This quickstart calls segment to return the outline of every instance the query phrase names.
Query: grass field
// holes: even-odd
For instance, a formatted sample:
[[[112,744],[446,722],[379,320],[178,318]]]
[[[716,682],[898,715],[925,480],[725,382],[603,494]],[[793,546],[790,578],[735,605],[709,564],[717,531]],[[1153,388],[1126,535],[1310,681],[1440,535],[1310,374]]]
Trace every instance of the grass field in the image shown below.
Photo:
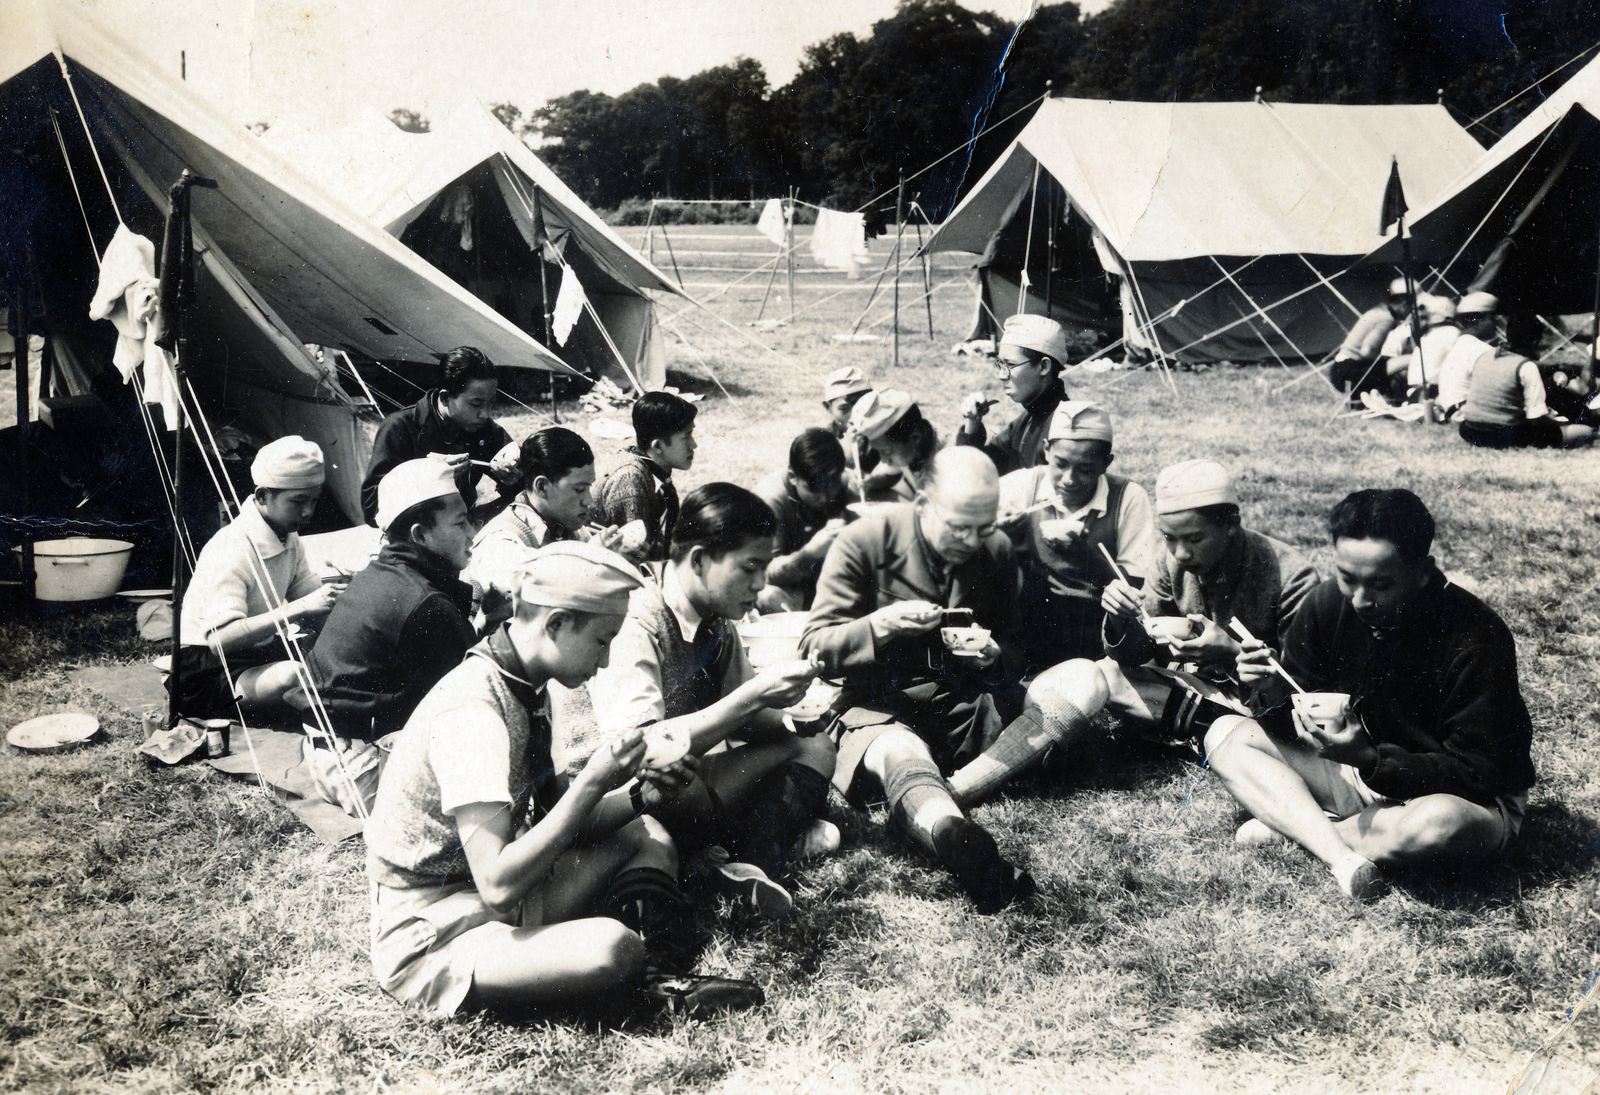
[[[1069,373],[1069,389],[1115,408],[1119,469],[1149,486],[1163,463],[1213,455],[1238,472],[1247,522],[1328,560],[1321,522],[1330,505],[1356,486],[1409,486],[1436,512],[1441,565],[1471,579],[1516,632],[1540,778],[1522,839],[1507,863],[1466,877],[1403,878],[1394,892],[1358,914],[1341,900],[1328,874],[1296,849],[1240,850],[1230,840],[1239,815],[1213,777],[1106,732],[1100,748],[1023,783],[978,813],[1041,884],[1036,902],[985,919],[877,817],[840,811],[844,851],[805,873],[793,916],[773,924],[721,906],[706,968],[747,972],[768,986],[768,1007],[709,1025],[648,1018],[605,1030],[583,1015],[418,1019],[377,991],[366,958],[366,884],[359,841],[328,849],[257,788],[196,767],[151,772],[136,755],[137,717],[69,684],[68,667],[143,661],[158,652],[134,636],[131,611],[120,605],[0,620],[0,723],[71,705],[101,713],[110,741],[62,756],[1,755],[0,1086],[30,1090],[728,1092],[1304,1091],[1315,1092],[1502,1092],[1579,999],[1600,962],[1600,770],[1596,764],[1600,598],[1593,559],[1600,518],[1600,452],[1481,454],[1447,430],[1331,418],[1330,392],[1314,380],[1274,394],[1291,375],[1276,367],[1176,374],[1171,389],[1153,372]],[[837,344],[867,300],[854,290],[761,337],[776,355],[704,316],[675,319],[674,379],[703,394],[698,458],[683,487],[717,479],[748,483],[782,461],[791,435],[820,417],[817,379],[832,366],[855,362],[882,384],[910,389],[944,431],[967,389],[992,383],[983,364],[947,353],[970,319],[970,293],[958,284],[934,294],[935,340],[912,311],[894,368],[888,342]],[[1577,1094],[1600,1074],[1600,1011],[1589,1009],[1555,1043],[1535,1092]],[[716,312],[747,333],[762,294],[748,282],[716,298]],[[511,408],[504,419],[517,437],[538,419]],[[603,467],[615,461],[614,443],[596,442]]]

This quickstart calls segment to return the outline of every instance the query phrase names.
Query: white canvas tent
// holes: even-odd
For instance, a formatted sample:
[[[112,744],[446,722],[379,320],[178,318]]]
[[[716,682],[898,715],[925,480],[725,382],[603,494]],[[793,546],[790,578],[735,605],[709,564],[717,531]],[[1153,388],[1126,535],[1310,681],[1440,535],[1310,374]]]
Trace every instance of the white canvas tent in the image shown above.
[[[1024,261],[1029,285],[1025,309],[1090,324],[1122,323],[1132,338],[1185,361],[1315,358],[1335,346],[1359,310],[1381,297],[1384,278],[1378,270],[1326,284],[1379,243],[1378,210],[1392,155],[1398,157],[1409,194],[1426,201],[1483,154],[1482,149],[1442,106],[1326,106],[1276,103],[1145,103],[1048,98],[1022,132],[943,224],[929,248],[978,253],[988,331],[1017,309]],[[1120,308],[1106,276],[1120,278]]]
[[[1539,104],[1475,163],[1429,200],[1420,201],[1413,195],[1410,175],[1401,168],[1410,210],[1407,223],[1416,270],[1425,288],[1458,294],[1472,284],[1498,294],[1503,312],[1551,315],[1593,312],[1600,224],[1600,61],[1591,61]],[[1371,265],[1386,268],[1399,260],[1400,243],[1393,237],[1368,258]],[[1500,252],[1489,270],[1481,269],[1498,248]]]
[[[560,351],[569,364],[594,374],[605,373],[625,385],[622,363],[650,390],[664,385],[664,350],[654,333],[654,304],[646,289],[688,298],[679,284],[632,249],[480,102],[469,99],[429,133],[410,134],[377,117],[356,119],[334,134],[321,137],[292,123],[269,126],[265,138],[317,166],[317,173],[371,219],[481,297],[524,330],[549,346],[544,319],[546,289],[553,304],[565,264],[572,268],[594,309],[580,319]],[[549,241],[541,284],[538,216]]]
[[[0,209],[0,236],[13,256],[31,248],[48,323],[80,328],[80,347],[94,343],[96,330],[82,318],[93,290],[93,253],[104,248],[119,215],[135,230],[159,242],[167,188],[185,168],[218,182],[217,190],[194,190],[192,205],[199,272],[200,332],[190,374],[215,425],[234,423],[260,441],[294,431],[318,441],[330,457],[329,492],[347,516],[359,521],[359,484],[370,447],[373,413],[333,369],[308,355],[304,342],[342,349],[359,358],[427,362],[458,344],[475,344],[500,365],[569,371],[562,360],[306,175],[279,151],[218,115],[111,34],[61,4],[0,0],[0,125],[10,199]],[[65,138],[82,205],[69,182],[53,122]],[[84,135],[85,125],[107,170],[104,183]],[[61,67],[70,71],[78,100],[71,96]],[[119,194],[115,214],[105,192]]]

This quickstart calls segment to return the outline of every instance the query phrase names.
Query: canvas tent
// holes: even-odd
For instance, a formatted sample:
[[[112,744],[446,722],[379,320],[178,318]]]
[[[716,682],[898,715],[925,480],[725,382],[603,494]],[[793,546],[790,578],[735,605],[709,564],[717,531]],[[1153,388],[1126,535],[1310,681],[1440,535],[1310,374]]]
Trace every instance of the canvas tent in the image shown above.
[[[1378,244],[1378,209],[1392,155],[1398,157],[1409,194],[1426,201],[1484,153],[1442,106],[1327,106],[1274,103],[1147,103],[1048,98],[1012,144],[944,222],[929,248],[978,253],[985,334],[1016,310],[1026,260],[1026,309],[1092,325],[1119,324],[1132,339],[1185,361],[1316,358],[1336,346],[1358,311],[1381,298],[1385,276],[1376,268],[1333,280]]]
[[[1413,196],[1410,175],[1401,169],[1410,209],[1407,223],[1413,257],[1424,288],[1455,294],[1465,290],[1497,248],[1503,248],[1494,270],[1484,271],[1482,287],[1500,296],[1502,311],[1552,315],[1593,312],[1600,224],[1600,61],[1592,61],[1540,103],[1475,164],[1428,201]],[[1372,265],[1386,269],[1399,260],[1400,243],[1393,237],[1368,258]]]
[[[350,377],[307,353],[305,342],[344,350],[357,360],[428,362],[460,343],[477,345],[500,365],[569,371],[562,360],[304,174],[278,150],[224,119],[109,33],[62,5],[0,0],[0,144],[7,200],[0,208],[6,292],[25,279],[44,312],[29,321],[92,375],[110,334],[109,324],[90,324],[85,313],[96,282],[95,261],[121,218],[134,230],[159,242],[167,188],[185,167],[218,182],[217,190],[195,190],[192,203],[201,315],[189,373],[213,428],[232,424],[259,442],[294,431],[321,443],[330,463],[329,493],[348,517],[360,520],[359,487],[376,414]],[[78,101],[70,95],[62,68],[70,72]]]
[[[664,348],[654,333],[654,304],[645,289],[687,297],[680,285],[626,244],[524,144],[478,101],[469,99],[429,133],[403,133],[385,119],[363,117],[324,137],[291,123],[269,126],[265,138],[317,166],[318,174],[370,218],[546,345],[556,346],[568,363],[593,375],[606,374],[626,387],[629,371],[648,389],[659,389],[665,382]],[[583,314],[564,344],[551,339],[545,329],[546,294],[553,305],[566,265],[570,267],[594,309]]]

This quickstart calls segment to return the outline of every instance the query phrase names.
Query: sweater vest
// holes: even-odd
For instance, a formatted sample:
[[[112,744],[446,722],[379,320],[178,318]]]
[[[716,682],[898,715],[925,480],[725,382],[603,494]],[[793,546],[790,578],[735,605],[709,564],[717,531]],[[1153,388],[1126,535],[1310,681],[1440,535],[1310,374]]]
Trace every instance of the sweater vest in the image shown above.
[[[697,649],[695,643],[684,640],[677,618],[657,591],[657,595],[639,615],[639,621],[650,635],[657,652],[661,671],[661,692],[665,709],[664,718],[669,720],[702,710],[722,699],[721,686],[729,662],[740,640],[731,622],[721,618],[702,620],[700,635],[704,638],[703,649]]]
[[[1463,417],[1467,421],[1486,424],[1513,425],[1525,419],[1524,392],[1519,372],[1526,359],[1516,355],[1499,355],[1490,360],[1480,361],[1474,369]]]

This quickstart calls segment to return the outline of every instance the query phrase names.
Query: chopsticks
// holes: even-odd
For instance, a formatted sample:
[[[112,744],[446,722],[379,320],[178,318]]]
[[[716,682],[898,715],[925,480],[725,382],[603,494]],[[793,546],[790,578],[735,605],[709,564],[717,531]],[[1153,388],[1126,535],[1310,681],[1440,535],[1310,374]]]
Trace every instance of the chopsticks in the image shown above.
[[[1116,576],[1125,584],[1133,586],[1126,573],[1107,549],[1103,542],[1097,542],[1096,546],[1111,567]],[[1140,602],[1139,607],[1139,615],[1141,620],[1146,620],[1150,618]]]
[[[1277,660],[1269,654],[1267,659],[1270,666],[1297,692],[1303,694],[1307,691],[1291,676]],[[1235,616],[1229,622],[1230,627],[1241,640],[1250,641],[1257,641],[1242,622]]]

